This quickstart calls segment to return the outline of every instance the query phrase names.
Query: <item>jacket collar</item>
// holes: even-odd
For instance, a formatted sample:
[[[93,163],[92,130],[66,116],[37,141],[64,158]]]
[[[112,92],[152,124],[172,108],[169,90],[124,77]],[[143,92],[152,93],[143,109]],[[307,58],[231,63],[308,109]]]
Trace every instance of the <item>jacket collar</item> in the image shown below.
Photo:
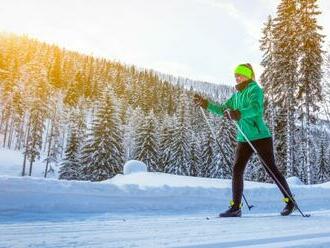
[[[247,87],[251,82],[255,82],[251,79],[246,81],[245,81],[239,84],[236,84],[235,86],[236,90],[241,92],[242,91],[246,88],[247,88]]]

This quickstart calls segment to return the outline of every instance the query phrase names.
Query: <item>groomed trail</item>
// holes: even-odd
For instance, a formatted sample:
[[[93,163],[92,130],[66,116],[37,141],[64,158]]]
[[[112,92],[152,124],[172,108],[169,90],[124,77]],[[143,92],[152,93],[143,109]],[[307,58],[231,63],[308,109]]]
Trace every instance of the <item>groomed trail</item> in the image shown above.
[[[128,214],[121,215],[101,214],[89,216],[84,215],[38,216],[21,216],[20,220],[13,220],[0,224],[0,230],[1,236],[0,247],[112,247],[116,248],[123,247],[201,247],[205,248],[234,247],[330,247],[330,211],[324,211],[312,212],[312,218],[303,218],[295,214],[289,217],[282,217],[277,214],[247,214],[240,218],[221,219],[217,218],[206,219],[209,213],[182,215],[183,214],[159,215]]]
[[[289,178],[288,181],[302,210],[313,215],[309,218],[304,218],[297,212],[287,217],[280,216],[279,212],[283,208],[282,197],[275,185],[245,181],[245,193],[249,202],[256,206],[250,211],[243,205],[243,218],[215,218],[219,212],[226,209],[231,195],[231,180],[178,176],[161,173],[140,172],[127,175],[120,175],[103,182],[93,182],[71,181],[26,177],[0,176],[0,248],[33,247],[145,247],[258,247],[330,247],[330,183],[314,185],[304,185],[296,178]]]

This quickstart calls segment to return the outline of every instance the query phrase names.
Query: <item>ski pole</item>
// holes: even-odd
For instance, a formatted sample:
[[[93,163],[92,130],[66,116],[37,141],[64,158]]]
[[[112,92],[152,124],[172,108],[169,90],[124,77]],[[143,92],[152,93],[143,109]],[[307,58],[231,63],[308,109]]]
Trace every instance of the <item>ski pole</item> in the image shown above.
[[[227,164],[231,164],[231,163],[227,158],[225,155],[224,150],[223,152],[222,147],[221,145],[216,137],[216,135],[207,118],[203,108],[201,106],[199,107],[208,126],[216,142],[219,147],[220,152],[223,154],[224,159],[225,159]],[[243,192],[243,198],[245,202],[248,207],[249,211],[255,206],[253,205],[249,205],[245,196]]]
[[[253,206],[255,205],[249,205],[245,196],[244,193],[242,195],[245,202],[250,212],[251,208],[255,207]]]
[[[270,169],[261,156],[242,130],[237,123],[237,122],[232,119],[230,115],[229,110],[225,110],[227,113],[230,119],[231,120],[233,121],[236,127],[243,136],[253,150],[259,158],[260,160],[263,164],[268,170],[270,172],[274,179],[281,188],[287,195],[287,196],[293,203],[296,208],[300,213],[303,217],[310,217],[310,214],[304,214],[300,209],[298,205],[291,195],[290,195],[284,187],[279,181],[274,174]]]

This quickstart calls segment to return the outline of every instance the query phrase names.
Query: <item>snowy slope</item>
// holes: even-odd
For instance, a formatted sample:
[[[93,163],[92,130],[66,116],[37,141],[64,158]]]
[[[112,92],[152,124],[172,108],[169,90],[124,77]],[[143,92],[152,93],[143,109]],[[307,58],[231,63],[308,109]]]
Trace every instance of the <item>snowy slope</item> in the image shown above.
[[[231,180],[225,180],[177,176],[160,173],[141,172],[127,175],[120,175],[103,182],[86,182],[26,177],[0,176],[0,247],[197,247],[330,247],[330,183],[309,186],[303,185],[295,177],[288,180],[302,209],[312,214],[311,218],[301,218],[297,212],[288,217],[279,217],[279,212],[283,206],[278,189],[272,184],[245,182],[245,193],[250,203],[256,206],[249,212],[244,206],[242,219],[221,219],[215,218],[219,211],[226,209],[231,195]]]

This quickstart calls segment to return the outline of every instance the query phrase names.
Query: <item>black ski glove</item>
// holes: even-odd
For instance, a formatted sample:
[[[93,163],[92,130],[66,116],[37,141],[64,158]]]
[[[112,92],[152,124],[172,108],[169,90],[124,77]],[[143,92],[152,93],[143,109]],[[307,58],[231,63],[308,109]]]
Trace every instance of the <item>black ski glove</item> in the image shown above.
[[[193,99],[196,105],[200,106],[205,109],[207,108],[208,104],[208,100],[204,99],[203,97],[197,94],[195,94]]]
[[[227,110],[224,112],[224,116],[229,119],[231,119],[237,121],[241,118],[241,115],[240,111],[236,110]]]

